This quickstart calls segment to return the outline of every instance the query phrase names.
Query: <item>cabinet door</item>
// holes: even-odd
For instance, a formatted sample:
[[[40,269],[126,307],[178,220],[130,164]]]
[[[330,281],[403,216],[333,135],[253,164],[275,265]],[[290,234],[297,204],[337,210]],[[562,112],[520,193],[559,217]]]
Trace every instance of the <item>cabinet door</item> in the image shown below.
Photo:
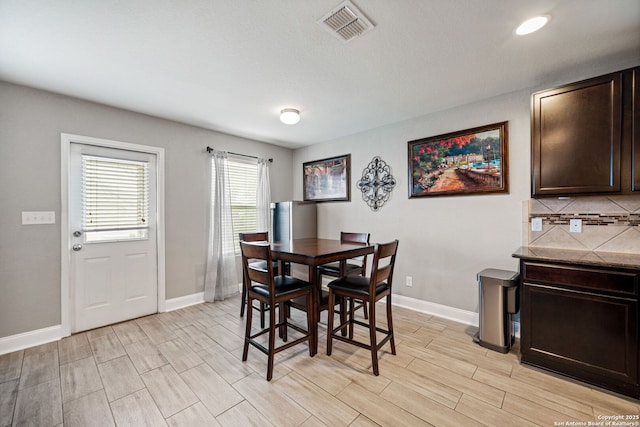
[[[632,119],[632,156],[633,160],[632,167],[632,191],[636,192],[640,192],[640,87],[637,86],[640,85],[640,67],[638,67],[633,70],[632,85],[633,94]]]
[[[535,284],[524,282],[523,287],[521,310],[521,344],[522,362],[535,365],[622,393],[637,397],[638,393],[638,321],[637,302],[631,298],[613,297],[561,288],[556,286]]]
[[[637,84],[640,84],[640,67],[622,71],[623,100],[622,101],[623,120],[622,137],[623,141],[621,157],[621,162],[622,192],[625,194],[640,193],[640,89]]]
[[[533,98],[532,143],[532,196],[576,194],[611,193],[620,191],[620,157],[622,141],[621,73],[614,73],[609,75],[534,94]]]

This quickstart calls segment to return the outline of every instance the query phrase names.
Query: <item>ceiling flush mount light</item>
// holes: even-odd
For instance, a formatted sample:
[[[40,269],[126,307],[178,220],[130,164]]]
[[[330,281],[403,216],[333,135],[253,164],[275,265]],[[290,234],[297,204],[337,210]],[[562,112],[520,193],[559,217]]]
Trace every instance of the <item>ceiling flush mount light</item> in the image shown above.
[[[547,24],[549,18],[546,16],[539,16],[527,20],[522,23],[516,30],[516,35],[524,35],[532,33],[540,29]]]
[[[299,110],[291,108],[286,108],[281,110],[280,115],[280,119],[284,124],[291,125],[298,123],[300,119],[300,114]]]

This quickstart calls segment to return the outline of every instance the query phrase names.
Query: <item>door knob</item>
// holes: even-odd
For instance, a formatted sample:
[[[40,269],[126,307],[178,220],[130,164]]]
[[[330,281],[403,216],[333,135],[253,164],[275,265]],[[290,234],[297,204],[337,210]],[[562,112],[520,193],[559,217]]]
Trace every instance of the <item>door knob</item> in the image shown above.
[[[82,249],[82,245],[80,244],[74,244],[72,247],[73,250],[76,251],[80,251]]]

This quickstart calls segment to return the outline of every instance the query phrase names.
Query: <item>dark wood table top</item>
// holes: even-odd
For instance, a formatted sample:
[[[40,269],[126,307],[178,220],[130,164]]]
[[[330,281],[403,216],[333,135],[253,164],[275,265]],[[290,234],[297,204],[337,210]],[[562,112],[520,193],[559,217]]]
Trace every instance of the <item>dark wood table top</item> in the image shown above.
[[[363,255],[372,254],[374,251],[374,245],[367,245],[355,243],[346,243],[333,239],[306,238],[287,241],[275,242],[271,244],[272,253],[274,258],[283,260],[312,266],[316,266],[330,262],[343,260]]]

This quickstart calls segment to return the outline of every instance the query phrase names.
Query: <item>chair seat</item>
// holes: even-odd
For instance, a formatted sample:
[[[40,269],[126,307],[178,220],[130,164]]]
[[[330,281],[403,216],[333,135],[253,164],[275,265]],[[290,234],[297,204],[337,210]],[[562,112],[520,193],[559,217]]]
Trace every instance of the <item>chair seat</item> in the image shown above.
[[[274,278],[275,292],[277,297],[290,293],[298,291],[301,289],[311,287],[310,283],[290,276],[275,276]],[[262,284],[253,284],[251,287],[252,291],[264,297],[269,297],[269,290],[267,286]]]
[[[333,262],[335,263],[330,263],[319,266],[318,270],[321,274],[330,276],[339,277],[340,273],[341,273],[340,268],[340,262]],[[362,266],[357,264],[347,262],[345,267],[347,276],[355,273],[360,273],[362,270]]]
[[[346,276],[328,283],[328,287],[337,291],[344,291],[349,293],[362,295],[363,297],[369,295],[369,278],[361,276]],[[389,288],[386,282],[382,282],[376,286],[376,294],[379,294]]]

